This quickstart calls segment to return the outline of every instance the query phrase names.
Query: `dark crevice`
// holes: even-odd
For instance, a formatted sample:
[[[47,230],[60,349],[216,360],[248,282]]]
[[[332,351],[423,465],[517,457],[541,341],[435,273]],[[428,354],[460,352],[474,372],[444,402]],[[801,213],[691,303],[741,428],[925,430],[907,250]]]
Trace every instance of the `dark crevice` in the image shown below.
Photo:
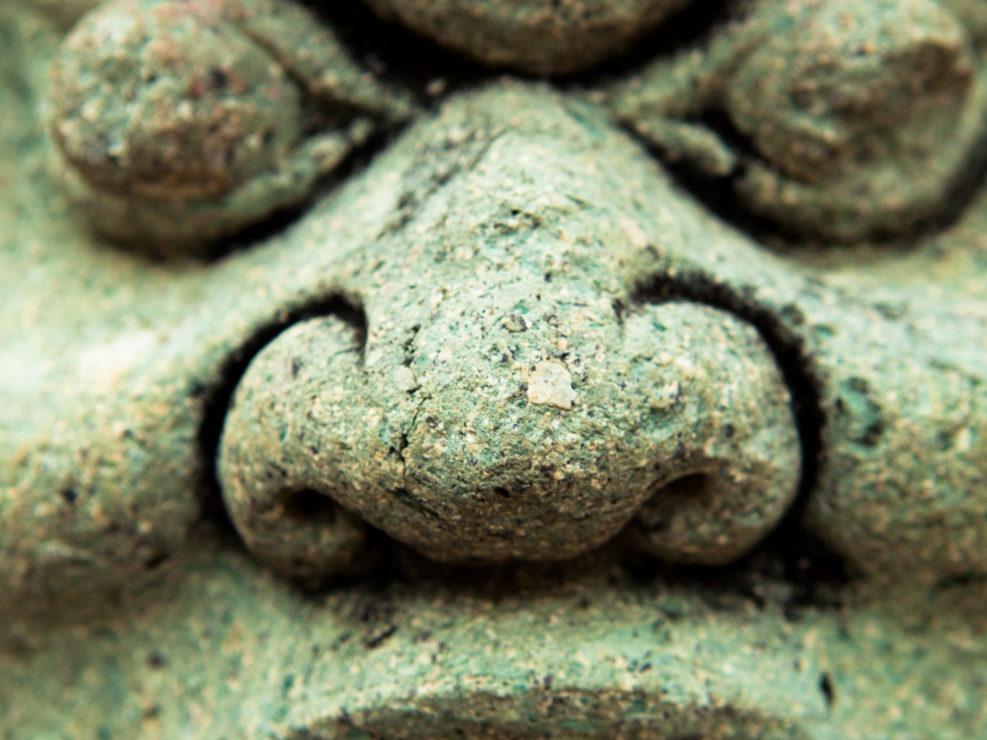
[[[946,576],[935,583],[935,590],[939,592],[955,588],[963,588],[972,585],[987,584],[987,574],[970,571]]]
[[[705,41],[724,25],[744,15],[746,0],[708,0],[704,2],[687,3],[684,8],[637,41],[626,51],[578,76],[589,79],[593,86],[605,85],[617,78],[632,74],[657,58],[669,56],[685,49],[703,46]],[[569,79],[575,79],[577,75],[572,75]]]
[[[421,324],[415,324],[410,328],[408,337],[403,346],[403,357],[402,364],[406,367],[411,367],[414,362],[415,354],[415,341],[421,329]]]
[[[771,167],[757,151],[751,139],[736,127],[724,111],[709,110],[682,122],[700,126],[714,132],[737,156],[737,163],[730,173],[719,176],[708,173],[690,161],[640,137],[631,127],[625,126],[625,130],[653,153],[681,189],[696,199],[710,212],[760,243],[781,248],[799,245],[806,242],[808,235],[804,232],[754,212],[743,204],[737,197],[737,184],[745,175],[750,162],[757,161]]]
[[[650,503],[659,499],[663,502],[690,501],[709,507],[715,498],[717,483],[714,474],[704,471],[684,472],[670,480],[661,479],[650,486],[644,506],[635,517],[635,524],[645,536],[658,534],[667,530],[670,525],[669,521],[650,509]]]
[[[217,379],[208,387],[201,385],[193,389],[192,395],[203,397],[202,419],[197,437],[197,445],[202,463],[200,485],[204,520],[217,523],[223,533],[233,533],[234,529],[224,506],[216,470],[220,440],[228,411],[237,386],[250,363],[262,349],[293,324],[312,318],[334,316],[346,322],[356,331],[361,357],[364,353],[368,329],[365,313],[361,307],[337,294],[313,299],[293,307],[286,308],[272,318],[270,322],[260,327],[224,360],[217,372]]]
[[[285,577],[285,582],[295,588],[297,596],[315,607],[324,606],[328,598],[337,593],[349,589],[358,589],[359,593],[375,603],[384,603],[391,597],[387,591],[402,580],[401,567],[395,560],[395,551],[399,546],[389,535],[367,523],[365,532],[366,538],[359,558],[348,571],[319,576]],[[341,511],[345,511],[359,518],[357,513],[348,510],[332,500],[337,514]],[[346,620],[355,621],[354,615],[347,615]],[[358,621],[367,621],[361,616]]]
[[[835,688],[832,680],[830,674],[825,672],[820,675],[819,688],[823,696],[828,709],[832,709],[835,704],[836,699]]]
[[[409,473],[408,464],[404,454],[409,444],[409,436],[414,430],[422,410],[426,402],[431,399],[427,393],[422,393],[413,415],[406,430],[401,434],[401,444],[399,453],[404,463],[404,467],[402,477],[404,484],[403,493],[409,501],[413,499],[409,492]],[[429,511],[429,517],[436,513]],[[417,337],[417,329],[415,334]]]
[[[170,559],[171,555],[167,553],[162,552],[151,555],[143,561],[143,565],[146,570],[155,570],[159,568],[163,565]]]
[[[942,207],[926,218],[916,223],[910,230],[910,238],[928,236],[948,229],[958,223],[965,215],[987,181],[987,125],[969,155],[965,166],[957,173],[948,185],[941,201]]]
[[[398,631],[398,625],[390,624],[381,631],[363,640],[364,646],[369,650],[373,650],[380,646]]]
[[[330,526],[338,519],[339,507],[335,500],[330,496],[311,489],[305,489],[286,491],[276,498],[281,501],[282,510],[286,518],[302,523],[306,526]]]
[[[636,302],[657,304],[676,301],[696,302],[727,312],[753,325],[772,354],[791,396],[802,455],[801,475],[795,500],[774,531],[755,551],[777,552],[783,563],[783,577],[794,586],[791,614],[799,607],[826,601],[826,587],[840,586],[848,582],[848,569],[842,558],[806,530],[802,524],[802,515],[808,500],[817,486],[822,448],[822,432],[826,421],[821,402],[820,384],[813,374],[804,352],[801,339],[787,328],[771,309],[754,303],[725,286],[700,273],[670,279],[660,276],[638,288],[633,297]]]
[[[686,118],[685,122],[713,131],[720,139],[725,144],[740,156],[743,161],[750,161],[755,160],[768,167],[770,164],[759,152],[753,137],[738,128],[726,110],[715,108],[704,110],[700,115]]]
[[[664,481],[650,492],[649,497],[660,494],[663,498],[672,499],[701,499],[711,496],[710,492],[716,488],[716,480],[708,473],[698,471],[684,474],[670,480]],[[667,526],[666,522],[658,521],[648,529],[653,532],[658,531]]]
[[[381,78],[407,89],[424,102],[444,96],[451,92],[495,76],[496,72],[487,68],[414,33],[398,23],[382,20],[368,7],[361,3],[329,3],[304,0],[310,11],[324,20],[350,52],[355,60]],[[444,81],[437,95],[434,86],[437,80]]]
[[[458,90],[497,78],[506,73],[522,79],[545,79],[545,76],[524,73],[513,69],[488,67],[411,30],[398,23],[380,19],[372,10],[360,3],[322,3],[304,0],[310,10],[328,23],[356,60],[382,78],[404,87],[424,102],[440,99]],[[597,85],[641,67],[659,55],[666,55],[696,45],[722,25],[743,13],[745,0],[710,0],[704,3],[690,3],[612,58],[583,71],[551,77],[561,84],[584,82]],[[440,88],[436,89],[436,81],[442,81]]]

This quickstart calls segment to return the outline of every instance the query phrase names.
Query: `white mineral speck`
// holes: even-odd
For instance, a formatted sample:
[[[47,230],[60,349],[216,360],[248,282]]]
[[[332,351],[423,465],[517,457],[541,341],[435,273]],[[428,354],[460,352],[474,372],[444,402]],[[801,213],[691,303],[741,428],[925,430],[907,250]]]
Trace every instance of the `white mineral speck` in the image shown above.
[[[408,392],[414,390],[419,386],[414,374],[407,366],[399,366],[392,372],[392,379],[396,387],[400,390]]]
[[[572,380],[569,372],[563,364],[556,360],[543,360],[536,365],[528,377],[528,389],[527,393],[529,401],[534,404],[551,405],[564,409],[571,409],[577,395],[571,384]]]

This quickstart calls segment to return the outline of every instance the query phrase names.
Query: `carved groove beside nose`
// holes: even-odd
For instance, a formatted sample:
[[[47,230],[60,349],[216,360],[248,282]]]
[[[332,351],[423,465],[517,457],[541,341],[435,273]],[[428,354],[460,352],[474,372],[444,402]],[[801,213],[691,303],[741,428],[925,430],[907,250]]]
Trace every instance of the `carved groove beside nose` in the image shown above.
[[[740,557],[772,529],[794,497],[800,472],[800,450],[788,390],[757,330],[726,312],[687,302],[646,305],[618,318],[611,310],[559,298],[519,316],[506,294],[502,311],[490,311],[465,334],[452,328],[461,307],[448,306],[427,325],[414,325],[414,356],[386,351],[395,341],[372,332],[365,356],[355,331],[339,318],[327,317],[295,324],[264,348],[249,366],[233,399],[220,444],[219,477],[231,517],[251,552],[279,571],[308,578],[347,571],[358,558],[362,519],[435,560],[484,563],[569,558],[603,543],[631,523],[632,542],[667,560],[718,565]]]

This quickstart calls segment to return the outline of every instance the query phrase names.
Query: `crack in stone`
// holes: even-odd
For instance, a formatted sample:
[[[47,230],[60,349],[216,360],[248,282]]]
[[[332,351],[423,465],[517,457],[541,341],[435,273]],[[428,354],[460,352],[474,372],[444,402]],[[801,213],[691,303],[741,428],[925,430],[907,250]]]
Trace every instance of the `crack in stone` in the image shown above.
[[[419,416],[425,403],[432,398],[429,393],[422,393],[407,429],[401,436],[401,443],[398,450],[403,464],[402,480],[405,490],[408,490],[408,462],[404,455],[405,451],[408,446],[408,437],[415,427]]]

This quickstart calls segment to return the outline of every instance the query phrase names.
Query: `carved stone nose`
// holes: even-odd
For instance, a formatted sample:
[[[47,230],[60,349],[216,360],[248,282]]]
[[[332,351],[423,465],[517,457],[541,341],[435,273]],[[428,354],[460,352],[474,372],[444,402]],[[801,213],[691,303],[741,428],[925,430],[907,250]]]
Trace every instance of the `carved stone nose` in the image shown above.
[[[220,479],[232,518],[251,550],[274,566],[299,576],[344,570],[352,560],[361,518],[434,559],[473,562],[567,558],[599,545],[633,521],[639,543],[666,559],[721,564],[747,551],[776,523],[794,494],[799,473],[799,448],[787,390],[770,354],[755,330],[727,313],[684,301],[617,311],[611,298],[570,286],[550,294],[519,282],[510,285],[481,287],[437,306],[426,325],[371,320],[367,346],[361,348],[356,330],[337,317],[313,319],[289,328],[256,356],[237,390],[221,442]]]

